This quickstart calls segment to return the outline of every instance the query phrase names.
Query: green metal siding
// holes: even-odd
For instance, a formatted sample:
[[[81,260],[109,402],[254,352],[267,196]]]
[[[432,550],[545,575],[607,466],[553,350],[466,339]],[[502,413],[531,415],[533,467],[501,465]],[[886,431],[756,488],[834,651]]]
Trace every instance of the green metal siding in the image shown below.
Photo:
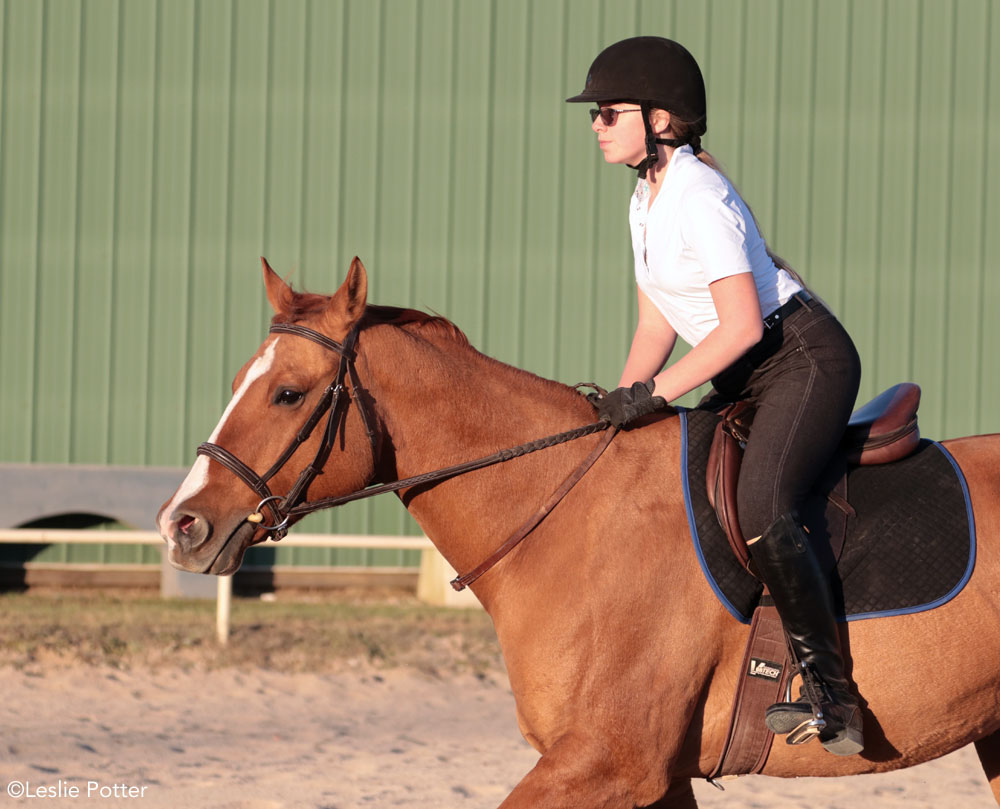
[[[636,312],[625,211],[633,175],[602,163],[583,107],[562,102],[578,90],[598,49],[623,36],[658,32],[687,43],[705,69],[710,101],[708,146],[750,201],[774,249],[792,262],[842,317],[857,341],[865,366],[862,397],[905,378],[923,385],[922,431],[936,437],[1000,430],[996,258],[1000,253],[1000,7],[991,0],[637,0],[0,0],[0,461],[187,465],[226,405],[231,377],[262,339],[267,313],[256,261],[262,254],[299,286],[332,292],[356,253],[371,270],[371,300],[433,309],[454,319],[485,352],[564,382],[617,380]],[[310,530],[386,533],[414,530],[397,502],[387,500],[313,518]],[[398,562],[395,555],[288,549],[277,560],[304,563]]]

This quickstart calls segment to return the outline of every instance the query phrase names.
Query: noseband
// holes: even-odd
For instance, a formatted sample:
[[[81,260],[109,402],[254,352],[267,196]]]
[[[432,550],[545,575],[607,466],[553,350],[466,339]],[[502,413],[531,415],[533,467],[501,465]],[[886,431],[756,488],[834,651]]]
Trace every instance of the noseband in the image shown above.
[[[277,541],[287,534],[292,509],[304,499],[309,486],[326,464],[338,432],[345,420],[350,399],[354,399],[371,446],[373,460],[377,458],[377,439],[374,429],[375,420],[363,398],[363,389],[355,366],[356,354],[355,349],[359,328],[357,322],[348,333],[342,344],[310,328],[290,323],[275,323],[270,327],[269,334],[290,334],[308,339],[340,355],[340,361],[335,379],[324,391],[319,401],[296,435],[275,463],[261,476],[230,452],[217,444],[206,442],[199,445],[196,452],[224,465],[262,498],[247,520],[258,524]],[[308,440],[322,417],[329,413],[319,447],[312,462],[305,467],[288,493],[283,496],[273,494],[266,483],[283,468],[302,443]],[[262,510],[266,505],[275,519],[273,525],[264,524]],[[344,383],[349,376],[352,391],[347,393]]]

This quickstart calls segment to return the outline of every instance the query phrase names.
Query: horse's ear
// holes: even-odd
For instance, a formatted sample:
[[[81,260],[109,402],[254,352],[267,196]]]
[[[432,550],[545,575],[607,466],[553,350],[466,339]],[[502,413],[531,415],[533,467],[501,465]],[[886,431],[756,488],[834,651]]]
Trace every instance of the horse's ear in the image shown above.
[[[293,290],[270,266],[265,257],[261,257],[266,292],[268,300],[276,314],[285,314],[291,311],[294,295]]]
[[[348,330],[360,319],[364,312],[367,298],[367,273],[364,266],[359,258],[355,257],[352,262],[346,280],[332,297],[328,311],[328,317],[331,321],[330,326],[333,330]]]

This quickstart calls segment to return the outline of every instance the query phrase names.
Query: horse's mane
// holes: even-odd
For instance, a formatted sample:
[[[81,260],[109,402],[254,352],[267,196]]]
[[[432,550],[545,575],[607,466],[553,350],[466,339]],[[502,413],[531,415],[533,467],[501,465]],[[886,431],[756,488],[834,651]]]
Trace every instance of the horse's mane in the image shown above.
[[[434,333],[453,339],[458,343],[465,346],[470,345],[467,337],[461,329],[451,321],[443,316],[430,314],[413,309],[390,306],[367,304],[363,324],[384,324],[402,327],[413,326],[419,331],[429,330]]]
[[[577,402],[582,399],[576,392],[562,383],[546,379],[526,370],[508,364],[479,352],[472,346],[464,332],[448,318],[409,308],[371,304],[367,304],[361,323],[362,327],[384,325],[398,327],[410,335],[446,339],[497,368],[504,368],[526,380],[531,379],[546,385],[566,396],[567,402]],[[293,323],[324,310],[330,302],[330,296],[320,294],[295,291],[286,303],[286,311],[274,320]]]
[[[361,325],[389,325],[401,327],[412,327],[416,331],[429,331],[434,335],[447,337],[464,346],[470,346],[469,340],[461,329],[445,317],[407,308],[371,304],[367,304]],[[330,300],[330,296],[313,293],[295,291],[287,302],[287,311],[275,320],[293,323],[325,309]]]

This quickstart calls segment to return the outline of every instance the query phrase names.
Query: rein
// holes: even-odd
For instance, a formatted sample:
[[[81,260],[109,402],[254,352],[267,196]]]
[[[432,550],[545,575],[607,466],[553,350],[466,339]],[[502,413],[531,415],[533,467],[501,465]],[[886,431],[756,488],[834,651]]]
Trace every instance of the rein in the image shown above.
[[[336,378],[324,391],[318,403],[296,435],[277,460],[263,475],[259,475],[233,454],[217,444],[206,442],[198,446],[197,452],[226,467],[262,498],[255,509],[245,520],[257,524],[276,541],[286,536],[291,519],[354,501],[414,486],[437,482],[596,433],[607,431],[601,441],[540,508],[486,560],[467,574],[458,577],[451,582],[454,589],[462,590],[477,579],[505,556],[539,524],[584,475],[612,441],[618,430],[605,421],[600,421],[502,450],[490,455],[389,483],[364,488],[344,495],[303,502],[308,487],[322,471],[332,449],[337,432],[345,419],[350,398],[355,401],[370,443],[373,459],[377,459],[378,442],[373,426],[375,419],[362,397],[365,392],[355,367],[358,323],[353,326],[342,344],[315,330],[295,324],[277,323],[270,327],[269,333],[290,334],[308,339],[338,354],[340,359]],[[266,483],[282,469],[302,443],[306,442],[325,413],[329,413],[320,445],[312,462],[303,469],[286,496],[273,495]],[[276,521],[271,525],[264,524],[262,510],[266,505]],[[346,396],[345,380],[350,377],[352,392]]]

